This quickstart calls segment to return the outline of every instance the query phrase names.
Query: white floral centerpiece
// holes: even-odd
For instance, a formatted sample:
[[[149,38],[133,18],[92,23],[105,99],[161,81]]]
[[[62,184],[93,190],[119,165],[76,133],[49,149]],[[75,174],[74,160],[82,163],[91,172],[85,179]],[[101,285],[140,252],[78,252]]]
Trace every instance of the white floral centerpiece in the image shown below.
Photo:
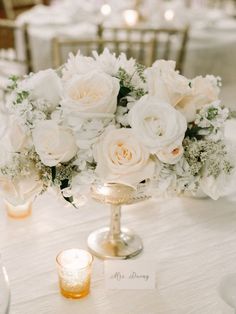
[[[1,116],[1,139],[0,162],[2,191],[24,200],[44,191],[50,186],[54,185],[62,190],[64,197],[69,198],[75,205],[79,195],[83,194],[95,182],[113,182],[127,184],[135,187],[141,182],[148,181],[156,194],[168,191],[196,193],[200,189],[215,200],[224,194],[224,189],[235,173],[234,163],[224,137],[224,124],[229,115],[229,110],[223,107],[219,99],[220,80],[214,76],[199,77],[188,79],[175,70],[175,62],[162,60],[156,61],[151,68],[144,68],[133,59],[129,59],[123,54],[117,57],[105,49],[101,56],[94,52],[92,57],[85,57],[79,53],[75,56],[71,54],[67,63],[57,71],[50,69],[29,75],[22,80],[11,77],[10,94]]]

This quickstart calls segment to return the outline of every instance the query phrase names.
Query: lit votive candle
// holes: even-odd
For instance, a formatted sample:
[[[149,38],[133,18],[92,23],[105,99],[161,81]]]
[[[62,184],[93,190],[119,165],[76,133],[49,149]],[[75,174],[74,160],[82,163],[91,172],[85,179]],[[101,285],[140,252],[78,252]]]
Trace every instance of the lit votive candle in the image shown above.
[[[129,9],[130,10],[125,10],[123,13],[124,20],[127,25],[127,26],[131,27],[136,25],[138,23],[139,15],[138,11]]]
[[[170,9],[169,9],[165,11],[164,16],[165,20],[168,22],[174,21],[173,20],[175,16],[175,14],[174,10]]]
[[[100,10],[102,14],[102,15],[107,16],[109,16],[111,13],[111,6],[108,4],[106,3],[102,5]]]
[[[59,278],[60,291],[62,295],[68,298],[79,299],[89,294],[90,288],[91,272],[93,257],[90,253],[84,250],[78,249],[69,249],[63,251],[58,255],[56,259]]]
[[[19,219],[25,218],[31,215],[32,209],[32,203],[30,202],[31,201],[16,205],[15,205],[11,203],[6,200],[4,200],[8,216],[12,218]]]

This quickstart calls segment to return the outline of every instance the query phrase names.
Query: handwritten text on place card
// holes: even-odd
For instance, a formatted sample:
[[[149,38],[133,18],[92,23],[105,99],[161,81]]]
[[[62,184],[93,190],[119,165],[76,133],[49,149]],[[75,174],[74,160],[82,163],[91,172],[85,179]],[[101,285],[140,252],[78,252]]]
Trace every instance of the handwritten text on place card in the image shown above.
[[[146,289],[155,289],[156,279],[156,265],[155,261],[146,260],[118,261],[108,261],[110,260],[104,262],[105,268],[105,283],[107,289],[137,290]]]

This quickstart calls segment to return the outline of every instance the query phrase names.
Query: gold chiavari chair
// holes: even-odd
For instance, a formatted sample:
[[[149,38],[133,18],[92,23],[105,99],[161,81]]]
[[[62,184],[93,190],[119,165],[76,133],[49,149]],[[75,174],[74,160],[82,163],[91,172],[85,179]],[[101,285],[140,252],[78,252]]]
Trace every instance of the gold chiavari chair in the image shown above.
[[[27,29],[27,25],[19,26],[13,21],[4,19],[0,19],[0,89],[4,94],[7,89],[7,85],[9,76],[14,75],[21,76],[30,72],[31,70],[31,58],[28,33]]]
[[[227,5],[232,4],[232,6],[236,4],[236,1],[234,0],[208,0],[208,6],[218,8],[216,7],[223,9],[224,9]]]
[[[152,65],[153,56],[153,52],[154,40],[121,40],[117,39],[113,40],[107,40],[99,38],[93,39],[84,40],[84,39],[81,40],[59,37],[53,39],[52,44],[52,62],[55,68],[59,67],[66,61],[69,52],[77,53],[79,49],[85,56],[90,56],[94,50],[98,51],[100,53],[106,48],[107,48],[118,56],[120,53],[124,52],[128,58],[132,57],[137,59],[139,63],[148,66]]]
[[[236,0],[201,0],[200,2],[199,0],[199,5],[203,6],[201,7],[211,8],[215,8],[224,9],[226,5],[230,4],[231,2],[232,6],[232,7],[236,5]],[[187,7],[191,7],[194,3],[194,1],[192,0],[185,0],[185,3]]]
[[[176,61],[176,67],[180,72],[183,68],[183,65],[185,57],[186,49],[187,45],[189,28],[187,27],[182,29],[172,28],[174,29],[166,28],[143,28],[139,27],[131,28],[125,27],[119,28],[109,27],[105,28],[101,28],[100,32],[103,39],[108,38],[111,40],[116,40],[121,39],[129,41],[136,40],[144,41],[147,40],[153,40],[153,50],[151,63],[158,59],[164,59],[166,60],[171,59]]]
[[[29,9],[35,5],[39,4],[43,4],[43,1],[41,0],[3,0],[3,4],[5,12],[7,18],[10,19],[14,20],[19,14]]]

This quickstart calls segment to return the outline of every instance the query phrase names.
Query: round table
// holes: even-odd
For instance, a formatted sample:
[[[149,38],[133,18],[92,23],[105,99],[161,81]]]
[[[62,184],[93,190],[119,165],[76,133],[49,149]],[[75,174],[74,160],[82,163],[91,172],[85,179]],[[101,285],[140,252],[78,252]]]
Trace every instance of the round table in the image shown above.
[[[109,210],[104,206],[91,201],[79,209],[67,205],[55,195],[46,194],[36,200],[32,216],[24,220],[14,220],[7,217],[2,204],[0,214],[0,249],[10,278],[12,293],[12,303],[11,314],[29,314],[33,312],[43,314],[74,314],[78,313],[91,314],[200,314],[226,314],[232,313],[227,305],[221,299],[218,293],[218,289],[220,282],[225,275],[236,272],[236,209],[235,205],[236,196],[215,202],[209,199],[176,198],[164,199],[153,199],[135,205],[131,205],[123,208],[123,224],[133,229],[141,236],[144,246],[144,252],[136,259],[155,260],[157,271],[156,275],[157,285],[155,290],[106,290],[104,280],[104,262],[96,258],[93,265],[91,292],[89,296],[83,299],[74,301],[66,299],[60,295],[58,287],[55,260],[56,255],[63,249],[72,247],[85,248],[88,234],[92,231],[107,224],[109,220]]]

